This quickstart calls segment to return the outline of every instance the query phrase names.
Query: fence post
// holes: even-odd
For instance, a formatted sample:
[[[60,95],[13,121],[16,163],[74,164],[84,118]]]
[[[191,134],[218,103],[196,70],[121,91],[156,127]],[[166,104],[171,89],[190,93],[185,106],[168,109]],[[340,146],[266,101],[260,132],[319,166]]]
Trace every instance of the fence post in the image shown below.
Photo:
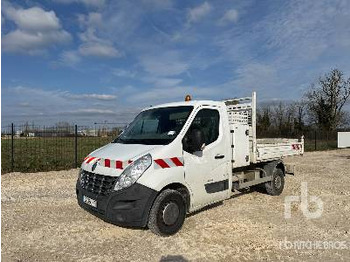
[[[317,132],[315,129],[314,134],[314,147],[316,148],[314,148],[316,152],[317,148]]]
[[[78,138],[77,125],[75,125],[74,140],[74,145],[75,161],[75,168],[79,167],[78,166],[78,147],[77,140]]]
[[[11,127],[11,172],[15,171],[14,170],[14,125],[12,122]]]

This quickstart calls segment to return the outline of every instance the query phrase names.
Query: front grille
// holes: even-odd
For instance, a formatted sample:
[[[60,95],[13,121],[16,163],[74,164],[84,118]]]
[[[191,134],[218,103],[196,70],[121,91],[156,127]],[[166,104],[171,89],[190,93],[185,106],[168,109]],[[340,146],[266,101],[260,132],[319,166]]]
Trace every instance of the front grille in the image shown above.
[[[106,195],[110,192],[111,192],[114,185],[117,179],[117,177],[107,176],[96,174],[91,172],[83,171],[83,172],[80,179],[80,184],[82,188],[90,192],[100,195]]]

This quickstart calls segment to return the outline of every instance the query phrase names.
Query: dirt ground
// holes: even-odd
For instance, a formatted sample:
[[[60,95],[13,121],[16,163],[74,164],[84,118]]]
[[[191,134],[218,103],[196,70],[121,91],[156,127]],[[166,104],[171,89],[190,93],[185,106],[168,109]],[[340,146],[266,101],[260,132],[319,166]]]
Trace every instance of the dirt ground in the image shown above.
[[[297,170],[296,176],[287,176],[285,189],[282,195],[274,197],[254,191],[236,196],[216,206],[188,216],[181,231],[174,236],[166,238],[159,237],[146,230],[121,228],[104,222],[80,208],[77,204],[75,196],[75,184],[77,176],[77,170],[28,174],[14,173],[3,175],[1,185],[2,207],[1,220],[1,244],[3,261],[176,261],[242,261],[265,260],[290,261],[350,261],[350,149],[332,151],[307,153],[302,157],[287,158],[284,162],[296,164]],[[304,216],[298,204],[292,204],[291,219],[284,218],[284,201],[286,196],[294,195],[299,196],[302,182],[308,182],[308,196],[318,196],[323,202],[323,212],[321,218],[309,219]],[[293,248],[294,241],[306,241],[304,246]],[[310,205],[311,211],[317,210],[316,206]]]

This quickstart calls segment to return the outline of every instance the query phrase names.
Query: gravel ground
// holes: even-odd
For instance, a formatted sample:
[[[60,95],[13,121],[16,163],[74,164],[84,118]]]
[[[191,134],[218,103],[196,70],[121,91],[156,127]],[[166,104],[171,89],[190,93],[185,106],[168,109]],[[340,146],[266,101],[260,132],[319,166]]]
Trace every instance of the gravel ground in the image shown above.
[[[75,184],[77,176],[77,170],[28,174],[14,173],[3,175],[1,184],[2,192],[1,235],[2,261],[9,261],[184,261],[188,260],[201,261],[215,260],[232,261],[272,260],[287,261],[350,261],[350,149],[332,151],[307,153],[302,157],[287,158],[285,162],[296,164],[297,170],[296,176],[287,176],[285,190],[281,196],[273,197],[258,192],[254,192],[238,195],[216,206],[188,216],[181,231],[174,236],[166,238],[159,237],[146,230],[122,228],[106,223],[83,210],[77,205],[75,195]],[[317,219],[308,219],[302,214],[298,204],[292,204],[292,218],[284,219],[284,198],[290,195],[300,195],[301,182],[308,182],[308,195],[322,198],[324,209],[322,216]],[[302,249],[291,248],[292,241],[313,241],[314,249],[308,249],[309,243]],[[315,211],[316,206],[310,205],[311,211]],[[327,243],[330,248],[323,248]]]

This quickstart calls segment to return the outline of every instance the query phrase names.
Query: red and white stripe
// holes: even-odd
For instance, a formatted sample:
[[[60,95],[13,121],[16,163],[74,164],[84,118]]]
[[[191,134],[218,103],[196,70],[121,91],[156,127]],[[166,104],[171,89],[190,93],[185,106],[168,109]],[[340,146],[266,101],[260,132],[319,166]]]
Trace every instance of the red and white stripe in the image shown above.
[[[83,163],[87,164],[91,164],[91,165],[98,161],[99,161],[99,165],[108,168],[121,169],[121,170],[133,162],[132,160],[124,161],[120,160],[104,159],[95,157],[91,157],[89,156],[85,158]]]
[[[295,150],[301,150],[302,146],[301,144],[292,144],[292,149]]]
[[[101,159],[96,157],[91,157],[89,156],[84,159],[83,163],[89,164],[93,164],[97,161]]]
[[[156,170],[157,169],[161,169],[175,167],[184,166],[184,162],[182,157],[171,157],[173,158],[157,159],[154,160]]]
[[[133,160],[129,160],[125,161],[119,160],[106,159],[89,156],[85,158],[83,163],[92,165],[98,161],[98,165],[108,168],[120,169],[121,170],[127,167],[127,166],[133,162]],[[184,166],[184,162],[182,157],[171,157],[173,158],[156,159],[154,160],[155,166],[156,169],[160,169],[176,167]]]

